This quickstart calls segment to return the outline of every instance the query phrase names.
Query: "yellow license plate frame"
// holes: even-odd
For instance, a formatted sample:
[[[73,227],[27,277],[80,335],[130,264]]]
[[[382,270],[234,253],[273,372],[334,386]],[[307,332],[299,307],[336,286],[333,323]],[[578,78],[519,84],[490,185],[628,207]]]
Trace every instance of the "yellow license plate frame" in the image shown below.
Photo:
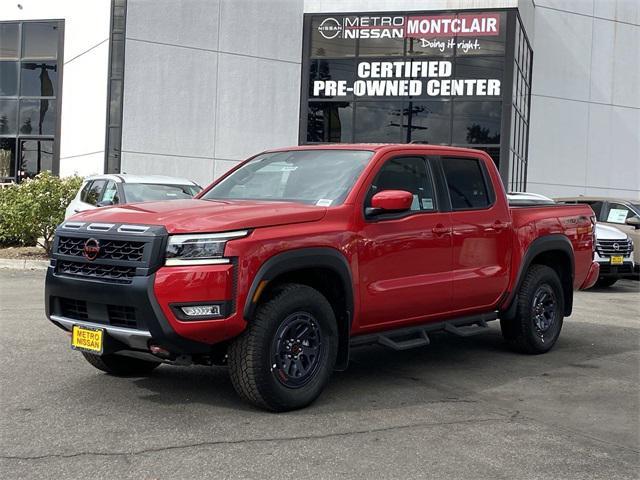
[[[624,262],[624,257],[621,255],[615,255],[610,257],[610,263],[613,265],[622,265]]]
[[[74,325],[72,326],[71,349],[83,351],[99,355],[103,353],[104,343],[104,329]]]

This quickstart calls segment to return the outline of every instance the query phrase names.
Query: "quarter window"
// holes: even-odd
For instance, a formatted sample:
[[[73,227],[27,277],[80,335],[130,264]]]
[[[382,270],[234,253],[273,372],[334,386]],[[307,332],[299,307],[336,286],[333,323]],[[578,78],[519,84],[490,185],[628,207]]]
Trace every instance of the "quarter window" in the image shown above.
[[[386,190],[401,190],[410,192],[413,196],[413,202],[410,209],[412,211],[431,211],[435,209],[434,193],[430,174],[424,159],[420,157],[404,157],[391,159],[384,164],[373,183],[367,196],[366,207],[371,207],[371,198],[377,193]]]
[[[443,166],[453,210],[477,209],[486,208],[491,204],[489,193],[479,160],[473,159],[443,158]]]

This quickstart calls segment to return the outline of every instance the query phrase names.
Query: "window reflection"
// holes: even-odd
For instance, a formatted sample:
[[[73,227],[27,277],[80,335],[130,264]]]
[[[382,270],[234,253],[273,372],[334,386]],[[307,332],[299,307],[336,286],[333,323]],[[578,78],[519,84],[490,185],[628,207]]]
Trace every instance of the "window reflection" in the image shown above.
[[[16,147],[16,140],[12,138],[0,138],[0,181],[4,181],[15,178],[15,169]]]
[[[5,59],[14,59],[18,58],[19,49],[18,34],[18,23],[0,23],[0,58]]]
[[[25,58],[54,59],[57,57],[58,43],[58,25],[51,23],[24,22],[22,27],[23,37],[23,51],[22,56]]]
[[[18,62],[14,61],[0,61],[0,96],[17,96],[18,87]]]
[[[19,174],[20,179],[33,177],[42,170],[52,170],[53,166],[53,140],[23,140],[21,143],[21,152]]]
[[[55,107],[55,101],[50,99],[39,99],[34,100],[28,99],[20,99],[20,125],[19,130],[22,135],[55,135],[55,122],[56,118]]]
[[[309,102],[307,137],[307,142],[348,142],[352,141],[352,112],[353,112],[351,103],[345,102]]]
[[[500,140],[501,116],[501,107],[502,103],[499,101],[455,101],[453,111],[453,144],[499,144]]]
[[[361,102],[356,105],[356,125],[354,134],[356,142],[387,143],[394,143],[401,142],[402,102]]]
[[[21,96],[56,96],[58,76],[56,62],[46,62],[22,62],[21,67]]]
[[[334,60],[322,59],[310,61],[309,82],[309,96],[313,98],[314,81],[319,80],[325,81],[330,80],[338,81],[343,80],[348,82],[348,85],[351,85],[355,76],[355,60],[347,59]],[[332,98],[322,93],[314,98]]]
[[[15,135],[17,132],[17,100],[13,99],[0,99],[0,134],[5,135]]]
[[[407,142],[425,143],[432,144],[449,144],[451,141],[451,101],[434,101],[432,102],[412,102],[405,106],[404,112],[403,129],[403,140]]]

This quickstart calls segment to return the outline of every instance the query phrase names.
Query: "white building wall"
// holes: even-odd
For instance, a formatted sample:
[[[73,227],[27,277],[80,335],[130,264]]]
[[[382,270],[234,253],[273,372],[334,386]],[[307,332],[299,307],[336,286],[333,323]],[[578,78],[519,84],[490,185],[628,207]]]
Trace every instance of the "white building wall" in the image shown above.
[[[303,5],[301,0],[191,0],[178,5],[172,0],[128,0],[125,58],[122,153],[122,171],[129,173],[152,173],[184,176],[206,185],[245,157],[264,149],[297,144],[299,108]]]
[[[575,195],[598,195],[640,198],[640,1],[632,0],[536,0],[533,42],[534,55],[528,181],[528,190],[552,196]]]
[[[0,6],[0,21],[21,20],[64,20],[64,57],[61,111],[60,174],[64,176],[76,173],[82,175],[103,172],[104,160],[108,61],[110,18],[110,0],[62,0],[58,1],[44,0],[23,0],[11,2],[3,0]]]

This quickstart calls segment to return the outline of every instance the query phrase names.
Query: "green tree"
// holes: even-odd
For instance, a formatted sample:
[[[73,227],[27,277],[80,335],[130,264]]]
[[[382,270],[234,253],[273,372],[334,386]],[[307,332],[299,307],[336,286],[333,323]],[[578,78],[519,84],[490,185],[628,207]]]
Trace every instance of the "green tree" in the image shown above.
[[[5,242],[18,243],[24,245],[40,245],[50,255],[55,228],[64,220],[64,212],[66,207],[74,197],[82,182],[82,178],[76,176],[64,178],[60,178],[45,170],[32,179],[27,179],[20,183],[0,189],[0,241]]]

